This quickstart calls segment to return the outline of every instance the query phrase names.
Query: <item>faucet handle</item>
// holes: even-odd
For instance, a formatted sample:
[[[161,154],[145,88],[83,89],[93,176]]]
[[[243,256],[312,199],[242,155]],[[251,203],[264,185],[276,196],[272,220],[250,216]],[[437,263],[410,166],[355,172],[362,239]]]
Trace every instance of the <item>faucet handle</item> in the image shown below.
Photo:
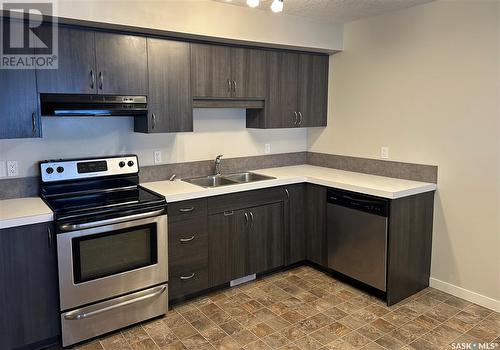
[[[221,154],[216,157],[216,161],[220,161],[220,160],[223,156],[223,154]]]

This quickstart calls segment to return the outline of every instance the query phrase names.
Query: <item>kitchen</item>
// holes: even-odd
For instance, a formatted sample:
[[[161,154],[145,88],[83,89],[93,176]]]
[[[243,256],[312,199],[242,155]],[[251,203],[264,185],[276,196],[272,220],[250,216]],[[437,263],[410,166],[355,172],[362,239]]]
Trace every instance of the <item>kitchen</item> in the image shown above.
[[[498,245],[499,143],[498,139],[499,4],[495,1],[385,1],[374,7],[358,3],[309,1],[306,7],[298,1],[212,1],[132,2],[53,2],[53,16],[35,34],[57,33],[58,69],[1,69],[0,196],[1,323],[0,349],[31,349],[62,346],[89,349],[196,349],[443,348],[476,343],[499,344],[500,259]],[[34,48],[35,56],[46,54],[41,48]],[[7,23],[7,3],[2,6]]]

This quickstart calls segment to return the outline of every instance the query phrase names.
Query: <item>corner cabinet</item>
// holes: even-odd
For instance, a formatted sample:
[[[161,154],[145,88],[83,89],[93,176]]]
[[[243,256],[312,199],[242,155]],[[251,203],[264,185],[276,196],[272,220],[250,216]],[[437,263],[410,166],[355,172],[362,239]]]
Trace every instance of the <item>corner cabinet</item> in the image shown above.
[[[56,252],[54,232],[51,223],[46,223],[1,229],[0,234],[0,305],[2,305],[2,311],[0,315],[0,349],[37,348],[56,343],[60,334],[59,303]]]
[[[247,110],[247,128],[287,128],[327,126],[328,84],[329,57],[325,55],[309,54],[300,54],[283,51],[270,51],[268,61],[268,75],[266,101],[264,111]]]
[[[134,123],[134,131],[146,133],[187,132],[193,131],[193,113],[191,91],[191,48],[189,43],[168,40],[147,38],[148,60],[148,80],[149,84],[148,105],[148,118],[136,117]]]

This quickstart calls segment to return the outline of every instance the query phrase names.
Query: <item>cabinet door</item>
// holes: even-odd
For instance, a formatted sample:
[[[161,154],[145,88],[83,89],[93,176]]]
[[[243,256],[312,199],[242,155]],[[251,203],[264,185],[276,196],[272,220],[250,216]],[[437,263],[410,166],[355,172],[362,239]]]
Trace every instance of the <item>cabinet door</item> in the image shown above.
[[[40,119],[38,113],[38,106],[36,88],[36,77],[35,70],[14,70],[0,69],[0,85],[1,89],[0,100],[0,139],[41,137],[41,130]]]
[[[306,227],[307,259],[322,266],[327,266],[327,250],[326,227],[326,204],[327,196],[325,187],[311,184],[306,184],[306,199],[305,203],[306,211]]]
[[[209,215],[209,283],[211,287],[220,285],[241,277],[247,275],[247,234],[245,216],[245,211],[240,210]]]
[[[305,223],[305,219],[306,215],[304,211],[305,193],[305,184],[297,184],[295,185],[291,185],[284,188],[285,193],[284,212],[285,234],[285,260],[287,265],[293,264],[302,261],[306,259]]]
[[[299,57],[299,76],[298,80],[299,92],[298,97],[299,127],[304,127],[327,126],[328,84],[328,78],[329,56],[317,55],[301,54]]]
[[[283,218],[283,207],[282,203],[276,203],[252,208],[247,210],[250,217],[248,240],[248,274],[264,272],[284,265],[284,241]]]
[[[37,80],[38,92],[43,93],[65,93],[88,94],[96,93],[97,89],[96,81],[95,58],[95,51],[94,32],[92,31],[60,27],[58,31],[58,38],[59,42],[58,49],[58,69],[51,70],[45,69],[37,69]]]
[[[147,40],[148,46],[149,96],[148,105],[149,115],[147,132],[184,132],[193,131],[192,99],[191,95],[190,78],[190,43],[174,41],[148,38]]]
[[[267,69],[267,51],[262,50],[239,48],[231,48],[231,77],[233,85],[232,96],[238,98],[253,98],[264,99],[266,95]]]
[[[56,342],[59,335],[59,313],[58,290],[57,268],[55,246],[55,238],[52,232],[52,223],[40,224],[10,228],[0,230],[0,287],[0,304],[2,308],[0,315],[0,349],[28,348],[36,342],[38,346]]]
[[[268,88],[266,106],[266,128],[290,128],[298,126],[297,104],[298,92],[298,55],[286,52],[270,52],[269,59]]]
[[[147,57],[146,38],[142,37],[127,35],[100,32],[96,32],[95,36],[97,79],[98,94],[147,95],[148,86],[147,81]]]
[[[231,97],[231,92],[232,88],[231,81],[231,49],[227,47],[223,46],[199,44],[191,44],[191,62],[192,84],[192,94],[194,98],[200,97],[211,98]]]

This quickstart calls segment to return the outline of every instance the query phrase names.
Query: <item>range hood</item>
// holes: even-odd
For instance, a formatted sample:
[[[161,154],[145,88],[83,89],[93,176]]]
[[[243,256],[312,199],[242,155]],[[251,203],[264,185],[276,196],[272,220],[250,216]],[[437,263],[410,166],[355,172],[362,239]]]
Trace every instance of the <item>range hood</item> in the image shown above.
[[[59,116],[57,117],[69,116],[147,116],[147,96],[104,95],[50,94],[40,94],[41,116]]]

